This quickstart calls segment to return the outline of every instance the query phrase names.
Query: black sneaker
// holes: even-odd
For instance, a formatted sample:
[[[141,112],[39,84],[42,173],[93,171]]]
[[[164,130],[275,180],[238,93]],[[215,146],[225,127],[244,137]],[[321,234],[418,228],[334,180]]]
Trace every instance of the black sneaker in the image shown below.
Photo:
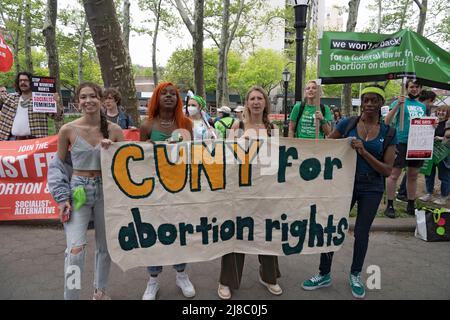
[[[407,214],[411,216],[415,216],[415,206],[407,206],[407,211],[406,209]]]
[[[399,194],[397,194],[396,199],[400,201],[407,202],[408,198],[407,200],[407,195]]]
[[[387,207],[384,213],[385,216],[393,219],[396,218],[395,211],[396,210],[392,207]]]

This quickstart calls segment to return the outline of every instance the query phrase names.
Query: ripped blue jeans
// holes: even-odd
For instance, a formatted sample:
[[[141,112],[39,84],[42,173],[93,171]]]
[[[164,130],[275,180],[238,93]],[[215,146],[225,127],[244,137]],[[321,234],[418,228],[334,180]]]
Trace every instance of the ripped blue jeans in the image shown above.
[[[88,225],[92,215],[94,220],[95,230],[96,249],[95,254],[94,288],[99,289],[104,291],[107,285],[108,276],[110,271],[111,260],[107,248],[105,228],[104,209],[104,203],[101,177],[84,177],[73,175],[70,184],[72,193],[75,187],[83,186],[86,193],[86,203],[79,210],[75,211],[72,204],[73,211],[71,214],[70,220],[63,225],[66,233],[67,248],[65,252],[65,272],[64,299],[68,300],[79,299],[81,286],[81,276],[83,272],[85,262]],[[70,252],[75,248],[81,248],[80,252],[74,254]]]

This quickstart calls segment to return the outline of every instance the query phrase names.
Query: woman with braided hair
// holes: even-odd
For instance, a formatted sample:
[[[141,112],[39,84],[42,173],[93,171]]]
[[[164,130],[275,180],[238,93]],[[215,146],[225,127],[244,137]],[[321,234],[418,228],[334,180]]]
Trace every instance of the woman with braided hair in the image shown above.
[[[94,218],[96,246],[95,259],[94,300],[104,300],[110,298],[105,294],[111,261],[107,248],[105,229],[104,208],[100,154],[100,147],[106,148],[112,143],[124,140],[122,129],[116,124],[109,122],[101,112],[102,94],[102,88],[94,83],[85,82],[79,85],[76,91],[76,100],[84,115],[76,120],[64,125],[59,132],[58,142],[57,161],[64,162],[70,150],[70,154],[73,170],[71,178],[64,170],[59,170],[49,167],[49,187],[55,200],[59,204],[60,218],[63,223],[66,235],[67,247],[65,254],[65,276],[64,299],[79,299],[80,289],[69,286],[75,267],[82,272],[85,262],[88,225],[92,214]]]
[[[351,146],[357,153],[357,160],[351,209],[357,202],[357,215],[354,232],[355,238],[352,263],[349,276],[349,282],[352,294],[356,298],[365,298],[364,284],[360,276],[368,247],[370,229],[376,214],[385,189],[384,179],[391,174],[395,157],[395,147],[397,143],[397,138],[395,129],[388,126],[381,119],[381,109],[385,100],[385,93],[383,88],[376,85],[372,85],[362,90],[361,96],[362,110],[361,116],[342,119],[328,138],[333,139],[352,137]],[[302,288],[306,290],[313,290],[331,286],[331,268],[333,256],[333,252],[321,254],[319,270],[318,274],[303,282]]]

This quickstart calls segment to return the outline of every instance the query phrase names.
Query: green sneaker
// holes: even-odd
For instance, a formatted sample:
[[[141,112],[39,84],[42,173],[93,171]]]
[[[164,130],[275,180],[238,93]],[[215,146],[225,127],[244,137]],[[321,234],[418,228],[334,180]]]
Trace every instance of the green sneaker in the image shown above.
[[[349,281],[351,287],[352,295],[356,298],[361,299],[365,297],[365,288],[362,280],[361,279],[360,273],[356,273],[358,274],[350,274]]]
[[[323,275],[317,274],[310,279],[305,281],[302,284],[302,288],[305,290],[309,290],[307,291],[318,289],[323,287],[327,287],[331,285],[331,279],[330,274]]]

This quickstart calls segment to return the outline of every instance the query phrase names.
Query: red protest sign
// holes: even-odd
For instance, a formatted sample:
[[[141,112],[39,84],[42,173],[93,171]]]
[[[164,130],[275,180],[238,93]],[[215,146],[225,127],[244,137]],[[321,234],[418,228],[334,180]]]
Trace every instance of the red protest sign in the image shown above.
[[[48,190],[47,181],[47,176],[48,166],[51,160],[57,153],[57,135],[38,139],[14,141],[0,141],[0,221],[11,220],[59,219],[59,214],[57,205]]]
[[[11,51],[7,45],[2,35],[0,33],[0,72],[8,72],[11,68],[13,64],[13,55]]]

